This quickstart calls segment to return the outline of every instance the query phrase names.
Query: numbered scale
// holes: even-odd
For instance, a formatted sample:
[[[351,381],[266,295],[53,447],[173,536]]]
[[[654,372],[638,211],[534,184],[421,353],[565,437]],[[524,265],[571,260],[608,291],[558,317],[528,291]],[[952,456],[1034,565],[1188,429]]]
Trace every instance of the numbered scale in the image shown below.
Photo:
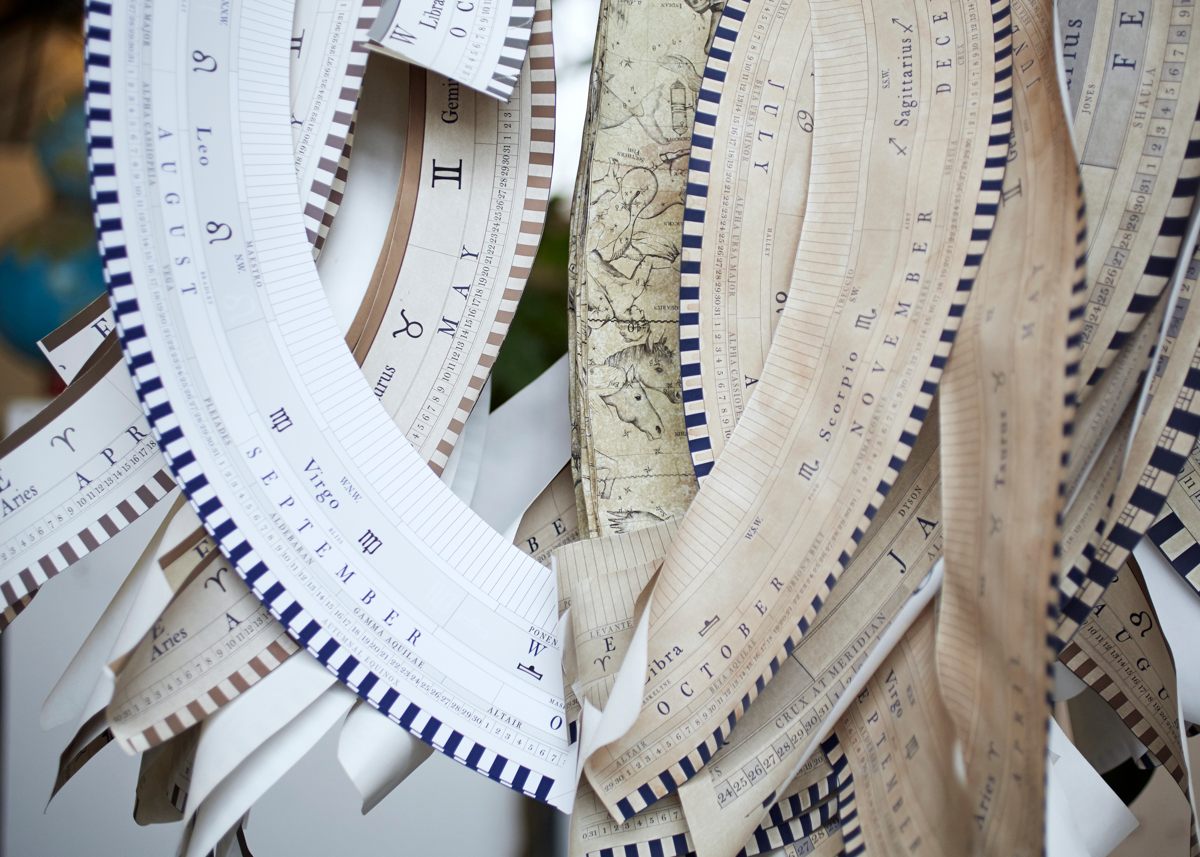
[[[364,699],[445,754],[513,788],[563,807],[571,802],[573,763],[564,721],[553,577],[480,522],[437,480],[381,407],[341,339],[316,274],[295,200],[295,176],[288,116],[289,7],[263,1],[233,7],[195,4],[183,12],[148,3],[93,4],[89,11],[90,132],[97,215],[112,297],[129,368],[167,462],[216,542],[256,594],[299,643]]]
[[[995,216],[1009,130],[1007,25],[1004,4],[960,3],[931,15],[906,4],[813,3],[812,8],[816,116],[824,102],[845,119],[836,129],[816,123],[807,207],[789,296],[757,389],[685,518],[659,573],[648,611],[650,670],[634,728],[590,756],[586,768],[599,796],[615,817],[628,818],[689,780],[705,765],[812,624],[906,461],[930,407]],[[931,106],[923,126],[899,137],[889,119],[902,107],[885,89],[875,68],[903,50],[908,27],[922,26],[935,46],[914,69],[914,89]]]

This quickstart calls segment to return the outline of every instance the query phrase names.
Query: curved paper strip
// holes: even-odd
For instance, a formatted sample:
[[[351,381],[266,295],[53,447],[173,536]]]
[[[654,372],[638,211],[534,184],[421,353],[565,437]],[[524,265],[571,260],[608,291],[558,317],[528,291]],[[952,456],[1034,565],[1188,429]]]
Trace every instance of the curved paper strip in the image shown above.
[[[239,695],[292,655],[298,648],[232,570],[225,557],[213,550],[135,649],[121,663],[108,713],[110,725],[125,752],[140,753],[190,728]]]
[[[348,337],[376,396],[413,445],[439,474],[478,397],[505,336],[531,268],[548,209],[554,130],[554,69],[548,9],[539,14],[529,52],[528,71],[513,101],[506,106],[437,75],[411,72],[410,109],[423,111],[424,119],[410,122],[410,141],[389,235],[369,293]],[[423,129],[419,148],[414,139],[417,127]]]
[[[1085,316],[1082,399],[1086,397],[1162,292],[1183,250],[1182,238],[1200,178],[1200,79],[1197,69],[1200,32],[1191,21],[1193,12],[1190,0],[1175,0],[1132,8],[1110,0],[1066,0],[1057,5],[1062,39],[1062,57],[1089,218],[1088,304]],[[1028,192],[1026,185],[1008,185],[1006,194]]]
[[[731,0],[725,4],[701,84],[702,108],[697,110],[690,157],[681,263],[680,314],[680,352],[684,406],[689,448],[698,478],[704,478],[721,452],[758,381],[788,293],[794,257],[803,225],[814,124],[811,39],[808,1]],[[906,85],[902,63],[899,86]]]
[[[936,650],[940,692],[950,716],[951,729],[936,738],[962,748],[968,803],[974,810],[972,854],[1037,854],[1043,848],[1047,726],[1051,711],[1051,676],[1057,648],[1047,643],[1047,617],[1057,609],[1063,514],[1067,497],[1068,457],[1076,409],[1085,296],[1084,255],[1086,235],[1082,195],[1067,121],[1054,73],[1053,0],[1012,0],[1014,69],[1013,132],[1007,159],[1004,200],[941,386],[940,409],[945,576],[938,618]]]
[[[220,27],[199,12],[138,5],[118,6],[116,23],[98,3],[90,53],[93,175],[108,275],[129,361],[176,476],[236,569],[299,641],[347,685],[416,734],[466,765],[542,800],[569,801],[571,760],[561,710],[552,579],[455,502],[387,418],[339,339],[303,241],[297,214],[285,204],[282,164],[291,157],[282,87],[251,82],[284,79],[287,29],[251,1],[236,10],[230,27]],[[125,42],[121,20],[135,8],[160,33],[180,32],[209,49],[183,56],[143,81],[138,45]],[[186,265],[161,279],[142,248],[126,248],[122,217],[138,218],[128,228],[188,251]],[[157,104],[154,121],[168,136],[156,138],[154,158],[131,157],[146,140],[123,106],[135,92],[137,104]],[[123,208],[144,164],[164,193],[138,214]],[[184,143],[200,111],[220,119],[202,162]],[[197,232],[174,230],[173,193],[206,224]],[[157,169],[173,146],[178,173]],[[235,155],[253,131],[256,156]],[[185,94],[179,97],[173,76],[190,81]],[[114,54],[112,75],[98,61]],[[440,681],[437,672],[454,678],[453,690]],[[269,505],[278,511],[270,519],[258,511]],[[246,193],[246,207],[229,204]]]
[[[367,37],[379,11],[380,0],[296,0],[293,15],[289,80],[292,131],[296,173],[307,236],[316,253],[320,252],[338,209],[341,195],[335,191],[343,158],[348,155],[354,114],[367,64]]]
[[[130,390],[115,340],[110,339],[93,357],[67,390],[35,417],[0,443],[0,505],[4,510],[0,525],[0,607],[7,611],[37,591],[39,587],[117,534],[174,490],[175,485],[157,453],[157,444]]]
[[[810,626],[899,474],[930,406],[997,211],[1011,116],[1009,23],[1006,4],[954,3],[929,21],[904,2],[866,4],[812,3],[816,112],[844,116],[844,125],[815,124],[808,205],[789,298],[758,388],[722,455],[684,519],[658,579],[649,644],[650,669],[626,662],[645,681],[641,714],[634,729],[587,760],[591,782],[615,818],[627,818],[690,779],[709,759]],[[876,70],[881,58],[898,55],[918,20],[922,29],[914,87],[919,99],[945,105],[925,113],[923,122],[903,130],[880,120],[897,108]],[[713,616],[720,617],[714,632],[699,636]]]
[[[1063,554],[1065,572],[1059,582],[1065,596],[1054,634],[1058,647],[1065,646],[1078,630],[1138,541],[1162,512],[1168,495],[1200,431],[1200,316],[1192,301],[1182,300],[1184,278],[1181,268],[1163,313],[1163,324],[1136,402],[1131,402],[1099,459],[1108,472],[1092,487],[1090,501],[1093,505],[1104,504],[1106,513],[1090,517],[1099,522],[1094,529],[1081,528],[1075,539],[1068,539]],[[1200,218],[1193,218],[1188,241],[1194,241]],[[1070,536],[1075,503],[1068,512],[1067,531]]]
[[[870,659],[879,657],[891,623],[906,609],[914,593],[940,558],[943,541],[936,404],[909,460],[847,569],[811,628],[709,763],[679,788],[679,794],[696,838],[700,855],[727,855],[739,846],[789,780],[800,757],[828,726],[828,713],[846,693]]]

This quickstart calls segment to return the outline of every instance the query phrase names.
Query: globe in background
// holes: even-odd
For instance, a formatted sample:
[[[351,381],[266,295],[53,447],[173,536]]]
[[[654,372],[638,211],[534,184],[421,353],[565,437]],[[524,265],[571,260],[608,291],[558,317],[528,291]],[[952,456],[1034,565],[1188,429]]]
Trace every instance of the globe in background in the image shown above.
[[[82,98],[75,98],[38,127],[32,144],[56,199],[45,216],[9,240],[0,255],[0,333],[15,349],[32,356],[39,355],[36,341],[64,322],[104,290],[103,271],[98,254],[89,201],[84,111]]]

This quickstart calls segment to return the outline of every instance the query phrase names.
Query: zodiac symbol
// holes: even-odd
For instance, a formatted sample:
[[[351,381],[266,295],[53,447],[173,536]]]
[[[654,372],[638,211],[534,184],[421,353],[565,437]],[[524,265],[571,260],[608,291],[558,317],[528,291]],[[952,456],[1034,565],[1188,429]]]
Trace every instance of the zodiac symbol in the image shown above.
[[[418,321],[408,319],[405,310],[401,308],[400,312],[401,318],[404,323],[404,327],[399,329],[393,330],[392,335],[394,339],[401,334],[405,334],[411,338],[416,339],[420,338],[423,333],[423,325]]]
[[[76,431],[74,427],[66,427],[60,435],[56,435],[51,438],[50,445],[53,447],[56,441],[61,441],[72,453],[76,451],[72,443],[69,438],[69,433]]]
[[[216,572],[211,576],[204,579],[203,588],[207,589],[210,582],[215,583],[223,593],[227,591],[223,583],[220,578],[221,573],[230,571],[226,566],[219,566]]]

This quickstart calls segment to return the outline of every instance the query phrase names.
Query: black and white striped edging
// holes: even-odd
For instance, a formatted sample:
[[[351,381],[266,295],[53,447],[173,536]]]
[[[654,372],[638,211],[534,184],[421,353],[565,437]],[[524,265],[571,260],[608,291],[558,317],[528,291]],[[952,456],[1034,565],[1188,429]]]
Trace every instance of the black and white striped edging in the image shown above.
[[[823,829],[829,829],[839,824],[838,799],[834,795],[781,824],[756,829],[747,845],[738,852],[737,857],[756,857],[777,850]],[[612,847],[601,848],[587,853],[586,857],[695,857],[696,853],[690,834],[685,832],[663,837]]]
[[[839,796],[833,795],[816,805],[781,824],[756,829],[750,842],[738,853],[737,857],[755,857],[784,847],[809,836],[836,821],[840,823],[840,811]]]
[[[261,601],[290,634],[356,694],[431,746],[467,767],[528,796],[545,802],[556,782],[475,743],[405,699],[392,687],[381,691],[379,676],[361,666],[293,600],[239,531],[197,463],[180,428],[150,350],[129,264],[117,184],[113,121],[111,33],[113,25],[113,3],[106,0],[86,0],[85,80],[89,170],[99,246],[119,334],[136,390],[169,467],[213,539]]]
[[[840,827],[843,843],[843,857],[861,857],[866,854],[867,848],[857,807],[854,779],[848,760],[835,733],[831,734],[820,746],[834,770],[837,781],[837,793]]]
[[[752,0],[727,0],[713,38],[697,97],[685,198],[685,208],[682,229],[680,270],[681,274],[679,327],[682,395],[689,452],[697,478],[703,481],[714,465],[702,380],[700,306],[702,244],[714,141],[719,108],[734,46]]]
[[[1087,280],[1086,257],[1087,245],[1086,204],[1081,176],[1076,191],[1079,201],[1076,213],[1075,258],[1075,279],[1072,286],[1072,304],[1068,314],[1067,343],[1069,359],[1066,369],[1069,390],[1064,403],[1069,413],[1063,427],[1064,444],[1061,461],[1065,476],[1059,483],[1058,494],[1064,505],[1058,510],[1056,524],[1059,538],[1055,542],[1053,554],[1055,565],[1050,576],[1051,598],[1047,605],[1047,617],[1052,620],[1058,619],[1063,605],[1060,571],[1062,560],[1062,532],[1065,521],[1065,505],[1068,494],[1068,486],[1065,473],[1070,457],[1070,442],[1074,434],[1079,396],[1079,382],[1082,354],[1084,320],[1087,304]],[[1053,708],[1054,665],[1060,649],[1053,634],[1047,634],[1045,639],[1050,652],[1045,664],[1047,711]]]
[[[789,792],[776,804],[773,795],[763,804],[767,820],[755,829],[747,846],[739,853],[740,857],[752,857],[765,851],[781,848],[800,837],[809,835],[816,830],[837,823],[836,774],[831,772],[816,783]],[[653,855],[657,857],[672,855],[689,855],[693,853],[693,845],[689,833],[679,833],[647,840],[618,847],[601,849],[591,853],[597,857],[631,857],[635,855]]]
[[[1174,272],[1187,229],[1187,223],[1200,186],[1200,104],[1197,104],[1189,139],[1169,202],[1142,273],[1122,317],[1119,329],[1115,331],[1097,367],[1087,381],[1088,388],[1095,386],[1142,320],[1153,308]],[[1173,0],[1174,7],[1191,7],[1191,0]],[[1103,248],[1104,252],[1120,251],[1119,247]],[[1185,40],[1174,44],[1175,48],[1188,45]],[[1171,100],[1159,97],[1156,102]],[[1200,63],[1200,59],[1192,58],[1193,63]],[[1136,156],[1144,156],[1140,150]]]
[[[1061,652],[1082,625],[1125,560],[1164,508],[1169,490],[1183,466],[1200,430],[1200,351],[1190,355],[1172,355],[1177,359],[1189,359],[1189,367],[1182,386],[1175,394],[1172,409],[1155,443],[1155,447],[1139,477],[1137,486],[1125,506],[1114,519],[1112,510],[1113,496],[1109,498],[1108,524],[1102,523],[1099,527],[1111,530],[1103,541],[1096,537],[1073,564],[1067,575],[1068,581],[1078,587],[1062,606],[1053,635],[1055,650]],[[1171,390],[1160,390],[1155,395],[1171,395]]]
[[[1147,536],[1152,540],[1169,563],[1191,587],[1200,593],[1200,544],[1174,512],[1168,510],[1147,530]]]
[[[828,776],[794,793],[785,796],[771,806],[766,814],[771,826],[780,826],[834,796],[837,786],[835,773],[830,773]]]
[[[676,789],[706,764],[724,743],[735,724],[808,631],[883,502],[909,455],[934,397],[994,225],[1000,201],[1012,122],[1012,26],[1008,0],[991,0],[991,8],[995,77],[985,164],[974,213],[970,241],[957,287],[933,358],[889,465],[847,546],[838,557],[838,569],[827,576],[812,603],[797,622],[797,629],[784,643],[783,651],[772,659],[767,669],[705,741],[653,778],[615,803],[616,815],[626,820]]]

